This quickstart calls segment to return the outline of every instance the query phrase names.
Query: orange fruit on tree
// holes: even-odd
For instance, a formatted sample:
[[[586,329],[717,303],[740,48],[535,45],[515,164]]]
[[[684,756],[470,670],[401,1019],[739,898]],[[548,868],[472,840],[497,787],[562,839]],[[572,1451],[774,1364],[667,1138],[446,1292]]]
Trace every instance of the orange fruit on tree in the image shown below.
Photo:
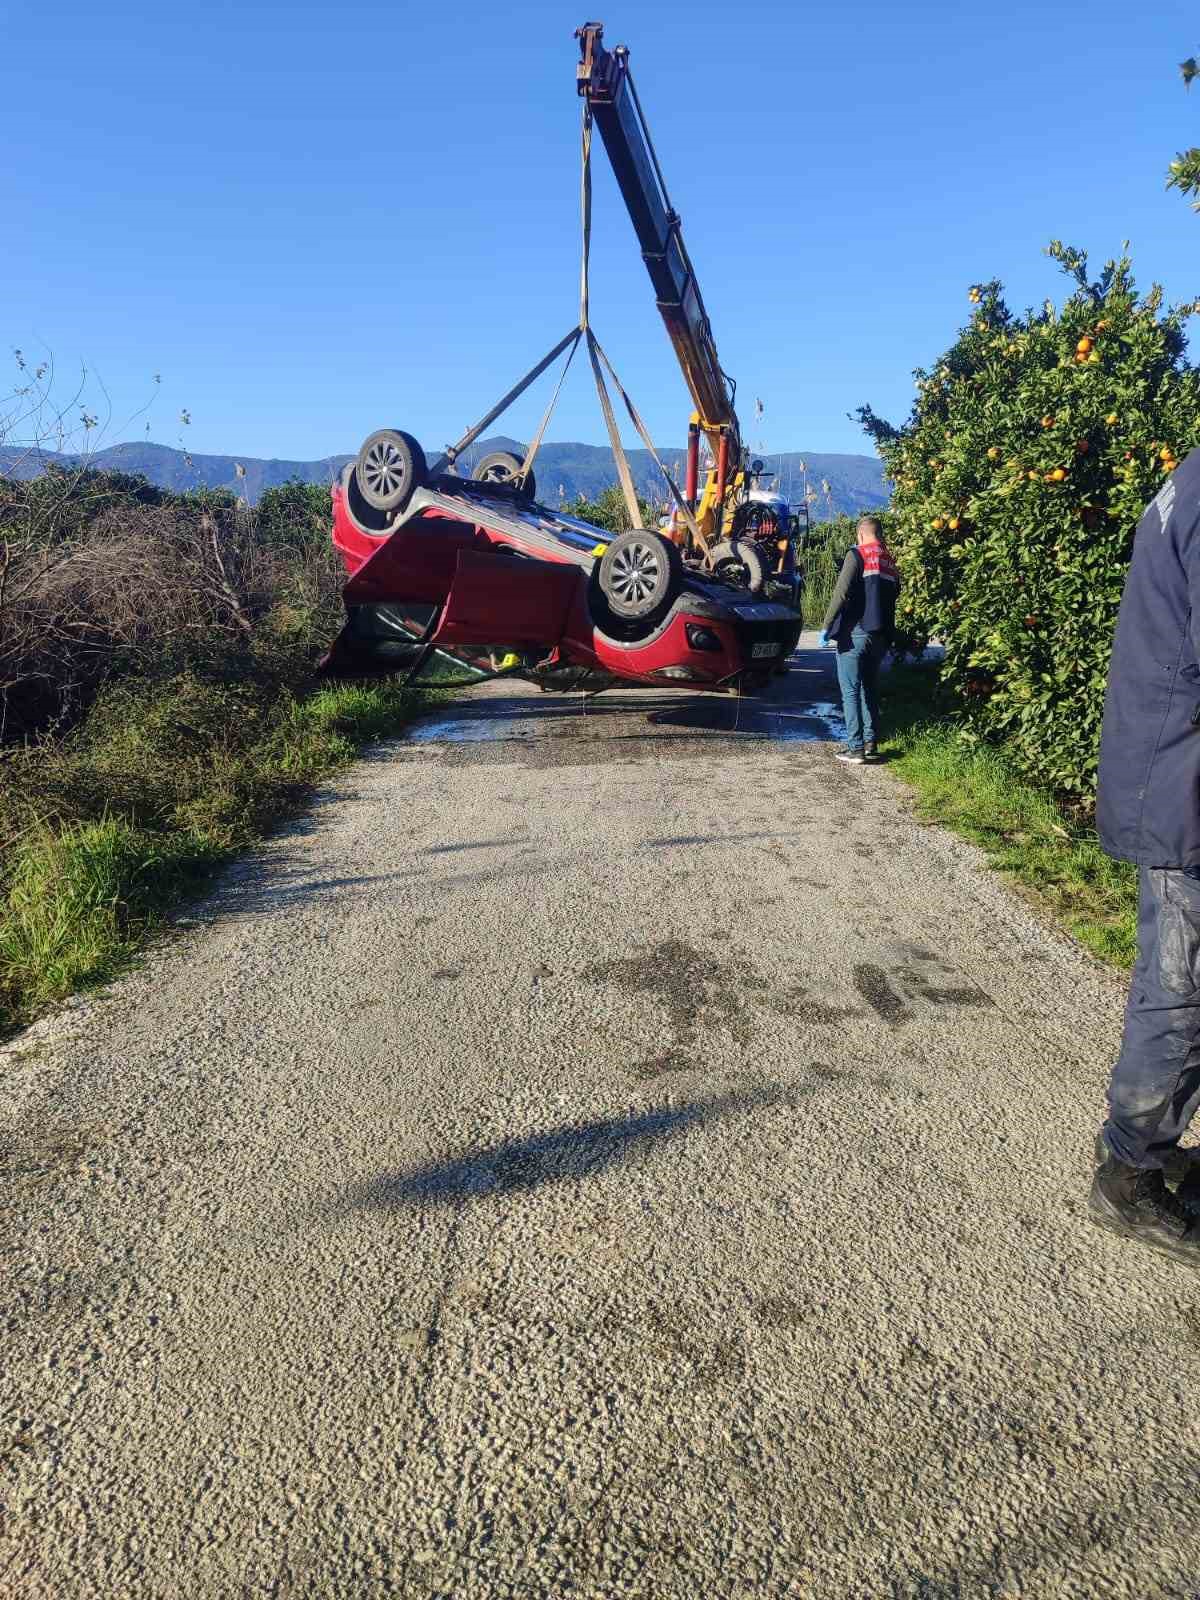
[[[1104,419],[1107,425],[1115,425],[1118,421],[1118,414],[1114,412],[1107,415]]]
[[[1093,347],[1093,342],[1091,338],[1085,335],[1077,341],[1076,350],[1085,355],[1091,351]]]
[[[1031,469],[1028,473],[1028,478],[1032,481],[1038,481],[1041,475],[1035,470]]]
[[[1041,426],[1045,429],[1052,427],[1055,419],[1052,415],[1044,415],[1041,419]]]
[[[990,446],[987,452],[988,459],[994,460],[998,459],[1000,455],[1000,449],[996,446]]]
[[[1170,446],[1163,446],[1159,453],[1160,459],[1164,461],[1170,460],[1174,458],[1174,453]]]
[[[939,516],[932,518],[930,524],[931,528],[937,531],[939,531],[945,526],[944,519]]]
[[[956,531],[960,528],[961,519],[956,516],[949,519],[948,526],[951,531]]]

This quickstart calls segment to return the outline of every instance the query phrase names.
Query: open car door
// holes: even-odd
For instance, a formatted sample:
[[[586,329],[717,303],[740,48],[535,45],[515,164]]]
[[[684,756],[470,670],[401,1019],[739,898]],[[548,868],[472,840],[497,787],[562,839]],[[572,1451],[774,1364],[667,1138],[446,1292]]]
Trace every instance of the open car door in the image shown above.
[[[464,549],[458,552],[457,569],[439,622],[431,640],[438,647],[497,645],[552,649],[562,637],[571,601],[582,577],[575,565]]]
[[[398,531],[347,584],[344,596],[348,620],[318,669],[324,676],[363,677],[391,674],[411,666],[429,647],[464,658],[477,667],[477,652],[495,647],[550,651],[560,642],[582,573],[574,564],[551,562],[497,552],[481,543],[473,527],[440,528],[432,535],[418,528]]]

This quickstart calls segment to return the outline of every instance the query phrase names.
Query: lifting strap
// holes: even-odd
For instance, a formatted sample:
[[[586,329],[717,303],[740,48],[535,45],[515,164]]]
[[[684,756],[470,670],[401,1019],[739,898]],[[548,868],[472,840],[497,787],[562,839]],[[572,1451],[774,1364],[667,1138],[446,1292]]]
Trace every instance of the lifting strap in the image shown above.
[[[641,512],[626,453],[623,446],[601,364],[606,368],[638,433],[666,482],[672,497],[699,548],[707,554],[710,545],[668,470],[662,461],[638,412],[591,328],[589,318],[589,279],[592,199],[591,168],[592,110],[585,98],[583,105],[582,134],[581,212],[582,228],[580,328],[586,339],[597,390],[631,527],[640,527]]]
[[[593,112],[585,98],[583,104],[581,194],[582,235],[579,322],[489,410],[487,414],[432,464],[431,477],[453,467],[457,460],[502,413],[564,352],[568,353],[558,381],[536,431],[525,452],[520,475],[528,473],[539,450],[580,341],[586,341],[596,387],[631,528],[640,526],[641,510],[604,375],[606,368],[633,424],[666,483],[677,510],[699,548],[707,555],[711,545],[656,449],[645,424],[591,328],[589,279],[592,212],[591,152]]]

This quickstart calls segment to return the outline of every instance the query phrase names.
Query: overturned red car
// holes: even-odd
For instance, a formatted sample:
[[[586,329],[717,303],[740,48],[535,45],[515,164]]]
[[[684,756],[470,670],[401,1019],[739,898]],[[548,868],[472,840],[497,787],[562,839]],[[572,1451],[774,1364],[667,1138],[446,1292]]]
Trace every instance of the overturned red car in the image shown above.
[[[341,677],[400,672],[413,681],[436,651],[446,654],[482,674],[504,662],[549,689],[601,688],[615,681],[707,689],[760,687],[795,648],[803,625],[798,608],[688,563],[678,545],[660,533],[637,529],[617,536],[537,503],[532,475],[519,476],[521,463],[506,454],[484,458],[469,481],[451,473],[429,476],[421,447],[411,436],[389,428],[372,435],[332,489],[334,543],[347,567],[346,623],[322,664],[323,672]]]

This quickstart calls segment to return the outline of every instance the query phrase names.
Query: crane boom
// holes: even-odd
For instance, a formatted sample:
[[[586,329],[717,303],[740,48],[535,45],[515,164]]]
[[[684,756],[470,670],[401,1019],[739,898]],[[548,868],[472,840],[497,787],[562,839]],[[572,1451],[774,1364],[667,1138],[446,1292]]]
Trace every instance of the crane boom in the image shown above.
[[[671,205],[629,69],[629,52],[623,45],[610,52],[602,43],[603,24],[589,22],[577,31],[581,56],[577,71],[577,88],[592,110],[637,237],[662,316],[695,407],[695,421],[708,436],[714,460],[727,461],[728,477],[721,472],[718,501],[741,466],[740,430],[734,406],[736,387],[721,368],[709,320],[681,231],[680,218]]]

